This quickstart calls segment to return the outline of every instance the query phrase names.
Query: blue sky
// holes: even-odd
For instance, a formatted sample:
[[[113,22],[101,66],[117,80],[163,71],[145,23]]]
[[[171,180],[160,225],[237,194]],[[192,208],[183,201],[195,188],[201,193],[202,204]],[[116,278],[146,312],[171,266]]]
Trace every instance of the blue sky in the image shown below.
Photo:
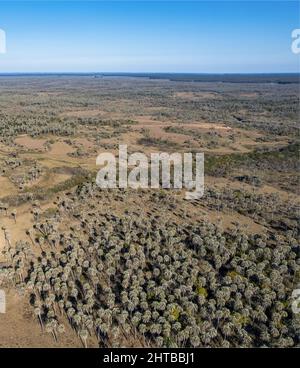
[[[7,43],[7,54],[0,54],[0,72],[112,72],[175,72],[232,73],[251,72],[297,72],[299,68],[299,57],[291,52],[291,31],[299,27],[299,2],[293,1],[248,1],[220,1],[167,2],[124,1],[120,2],[88,1],[11,1],[7,2],[0,0],[0,28],[6,31]]]

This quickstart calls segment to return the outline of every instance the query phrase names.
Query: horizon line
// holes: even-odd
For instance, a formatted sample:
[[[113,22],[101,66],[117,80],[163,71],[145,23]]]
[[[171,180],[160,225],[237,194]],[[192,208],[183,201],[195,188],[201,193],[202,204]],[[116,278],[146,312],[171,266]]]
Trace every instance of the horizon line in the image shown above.
[[[262,74],[267,75],[286,74],[299,74],[300,76],[300,71],[284,72],[277,71],[275,72],[173,72],[157,71],[153,72],[151,71],[131,72],[111,71],[107,72],[97,71],[31,71],[17,71],[1,72],[0,70],[0,75],[17,74],[124,74],[128,75],[129,74],[177,74],[196,75],[194,74],[201,75],[257,75]]]

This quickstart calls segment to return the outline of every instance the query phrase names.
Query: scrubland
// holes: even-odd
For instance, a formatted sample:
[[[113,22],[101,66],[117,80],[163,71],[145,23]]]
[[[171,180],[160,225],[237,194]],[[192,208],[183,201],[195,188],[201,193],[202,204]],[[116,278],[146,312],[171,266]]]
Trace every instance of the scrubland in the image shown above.
[[[294,347],[300,344],[300,316],[292,311],[292,292],[300,287],[299,205],[299,84],[297,79],[270,82],[263,80],[224,82],[197,81],[99,76],[1,76],[0,81],[0,253],[0,287],[7,292],[7,313],[0,315],[0,346],[90,347],[147,346],[156,347]],[[191,201],[185,200],[183,191],[171,189],[126,190],[97,188],[95,182],[97,154],[105,151],[117,153],[119,144],[127,144],[129,152],[205,152],[205,193],[203,198]]]

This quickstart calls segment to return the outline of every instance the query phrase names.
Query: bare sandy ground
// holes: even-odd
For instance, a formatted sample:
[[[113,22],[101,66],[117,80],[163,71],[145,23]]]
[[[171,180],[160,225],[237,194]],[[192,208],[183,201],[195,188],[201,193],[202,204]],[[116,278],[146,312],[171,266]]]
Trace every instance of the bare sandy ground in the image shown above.
[[[20,295],[13,289],[4,289],[6,293],[7,306],[5,314],[0,314],[0,348],[17,347],[35,347],[39,348],[48,347],[82,347],[82,346],[74,331],[68,326],[68,323],[64,323],[66,330],[65,334],[59,336],[58,342],[54,340],[53,336],[42,331],[41,327],[37,319],[33,313],[33,309],[28,302],[28,298]],[[92,346],[95,346],[95,342],[91,341]]]
[[[86,110],[77,110],[67,111],[60,114],[61,117],[79,117],[77,118],[84,117],[96,117],[104,113],[102,112],[104,111],[97,109],[88,109]]]
[[[23,135],[25,136],[21,136],[15,139],[15,141],[17,144],[22,146],[28,149],[32,149],[43,150],[44,148],[44,146],[43,146],[46,141],[46,139],[41,139],[33,138],[27,135]]]
[[[184,99],[196,100],[201,99],[211,99],[222,98],[220,94],[212,92],[177,92],[173,95],[176,97]]]
[[[7,177],[1,176],[0,177],[0,198],[5,197],[11,195],[17,194],[17,189],[11,182]]]

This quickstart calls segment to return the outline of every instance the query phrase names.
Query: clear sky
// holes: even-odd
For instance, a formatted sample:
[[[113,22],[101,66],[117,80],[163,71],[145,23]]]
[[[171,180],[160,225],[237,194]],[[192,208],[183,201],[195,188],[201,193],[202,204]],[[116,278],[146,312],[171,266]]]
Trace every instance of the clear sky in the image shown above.
[[[299,72],[299,56],[291,52],[291,31],[299,27],[299,1],[220,1],[165,2],[153,1],[123,1],[119,2],[89,1],[0,1],[0,28],[6,31],[7,47],[7,54],[0,54],[0,72],[167,72],[239,73],[244,72]]]

